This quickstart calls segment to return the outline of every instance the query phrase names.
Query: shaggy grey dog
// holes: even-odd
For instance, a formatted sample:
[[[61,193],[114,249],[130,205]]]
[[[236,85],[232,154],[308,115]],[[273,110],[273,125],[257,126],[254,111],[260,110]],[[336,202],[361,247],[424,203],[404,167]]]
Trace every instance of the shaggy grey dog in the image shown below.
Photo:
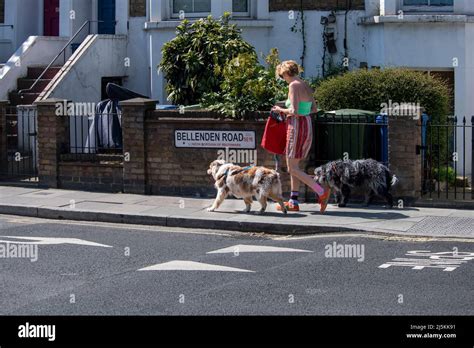
[[[364,187],[366,192],[365,197],[365,205],[369,206],[376,195],[386,198],[389,208],[393,208],[393,198],[390,192],[391,188],[398,182],[398,178],[390,172],[386,166],[372,159],[364,159],[360,160],[341,160],[333,161],[315,169],[315,181],[321,184],[327,183],[334,191],[336,198],[339,207],[345,207],[350,197],[352,187]]]

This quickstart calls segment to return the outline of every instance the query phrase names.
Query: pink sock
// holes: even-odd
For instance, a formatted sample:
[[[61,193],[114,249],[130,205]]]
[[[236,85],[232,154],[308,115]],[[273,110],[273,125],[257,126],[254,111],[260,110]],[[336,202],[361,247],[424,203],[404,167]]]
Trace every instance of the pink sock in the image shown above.
[[[312,186],[310,187],[319,195],[317,196],[322,196],[325,192],[324,188],[319,185],[318,183],[314,182]]]

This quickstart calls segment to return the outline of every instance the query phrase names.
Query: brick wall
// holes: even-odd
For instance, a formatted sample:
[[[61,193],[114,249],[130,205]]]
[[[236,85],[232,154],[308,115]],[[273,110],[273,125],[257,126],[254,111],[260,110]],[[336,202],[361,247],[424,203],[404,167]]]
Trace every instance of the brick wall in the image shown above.
[[[0,23],[4,23],[5,21],[5,0],[0,0]]]
[[[56,116],[56,104],[64,101],[57,99],[50,99],[36,103],[38,112],[37,120],[38,124],[38,133],[37,137],[38,147],[38,173],[41,184],[54,188],[58,188],[58,174],[60,154],[64,148],[69,148],[69,121],[67,117]]]
[[[409,201],[413,201],[413,197],[419,197],[421,190],[421,156],[416,153],[417,145],[421,145],[421,128],[416,120],[406,117],[389,117],[389,157],[390,169],[396,174],[400,181],[394,189],[393,193],[395,197],[399,197]]]
[[[188,119],[178,118],[160,118],[161,114],[169,116],[173,113],[159,111],[150,114],[146,122],[147,185],[151,194],[180,195],[188,195],[215,196],[214,180],[207,173],[208,165],[218,157],[217,149],[201,149],[175,148],[174,131],[178,129],[192,130],[196,129],[237,130],[248,130],[256,132],[257,144],[257,164],[274,169],[275,163],[273,156],[259,146],[261,141],[266,121],[235,121],[198,118]],[[286,193],[290,191],[288,174],[282,173],[283,189]]]
[[[365,1],[363,0],[303,0],[303,10],[340,10],[349,8],[353,10],[365,10]],[[301,6],[301,0],[269,0],[270,11],[280,11],[299,10]]]
[[[7,163],[7,140],[6,117],[6,109],[8,105],[8,101],[0,101],[0,166],[1,166],[6,166],[2,168],[0,167],[0,172],[4,171],[8,164]]]
[[[58,187],[65,189],[71,189],[107,192],[122,192],[123,188],[123,165],[120,163],[105,163],[83,162],[59,162]]]
[[[130,17],[145,17],[146,15],[146,0],[130,0]]]
[[[61,155],[61,149],[68,148],[68,124],[66,117],[57,117],[54,112],[55,100],[38,102],[38,135],[40,183],[45,186],[113,192],[121,191],[129,193],[165,195],[189,195],[206,197],[215,195],[214,181],[207,173],[208,165],[218,157],[217,149],[199,149],[175,148],[174,131],[178,129],[252,130],[256,132],[257,156],[258,165],[275,168],[274,157],[260,147],[266,121],[243,121],[221,120],[210,118],[211,113],[187,111],[184,116],[172,111],[154,111],[156,102],[145,99],[134,99],[121,103],[123,113],[122,117],[124,153],[125,157],[123,163],[99,162],[75,162],[65,161]],[[390,167],[400,180],[394,191],[396,199],[403,198],[408,205],[419,196],[421,185],[421,157],[415,153],[420,141],[420,128],[416,121],[408,118],[389,118],[389,155]],[[281,172],[283,189],[287,197],[290,190],[288,173]],[[315,195],[302,185],[300,190],[301,196],[314,200]],[[312,174],[313,169],[308,169],[308,173]],[[0,122],[2,115],[0,106]]]

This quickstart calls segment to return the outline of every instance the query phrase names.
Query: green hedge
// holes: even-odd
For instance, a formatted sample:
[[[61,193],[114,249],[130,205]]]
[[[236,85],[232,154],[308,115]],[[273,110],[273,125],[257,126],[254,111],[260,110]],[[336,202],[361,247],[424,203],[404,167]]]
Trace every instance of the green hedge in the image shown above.
[[[383,103],[389,103],[390,99],[393,103],[419,103],[434,120],[445,121],[450,109],[450,91],[446,83],[421,72],[405,69],[390,68],[386,69],[357,70],[323,81],[316,90],[315,97],[319,104],[319,108],[323,110],[352,109],[362,109],[377,112],[381,111]]]

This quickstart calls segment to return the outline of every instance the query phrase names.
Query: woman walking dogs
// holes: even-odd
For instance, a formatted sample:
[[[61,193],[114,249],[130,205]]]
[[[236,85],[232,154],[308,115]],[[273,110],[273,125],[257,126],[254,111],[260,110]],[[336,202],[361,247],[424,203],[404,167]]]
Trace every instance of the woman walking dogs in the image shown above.
[[[298,64],[294,61],[285,61],[277,66],[276,71],[277,75],[289,84],[289,93],[285,108],[274,106],[273,111],[282,113],[286,116],[287,124],[287,133],[286,156],[288,170],[291,177],[291,198],[285,205],[289,211],[299,211],[299,204],[298,199],[300,184],[301,181],[316,192],[319,197],[320,212],[325,213],[330,195],[330,188],[325,189],[313,180],[314,179],[299,168],[300,161],[308,156],[312,143],[312,123],[310,113],[317,113],[317,106],[313,96],[313,91],[309,85],[299,77],[300,70]],[[281,210],[278,205],[276,209]]]

